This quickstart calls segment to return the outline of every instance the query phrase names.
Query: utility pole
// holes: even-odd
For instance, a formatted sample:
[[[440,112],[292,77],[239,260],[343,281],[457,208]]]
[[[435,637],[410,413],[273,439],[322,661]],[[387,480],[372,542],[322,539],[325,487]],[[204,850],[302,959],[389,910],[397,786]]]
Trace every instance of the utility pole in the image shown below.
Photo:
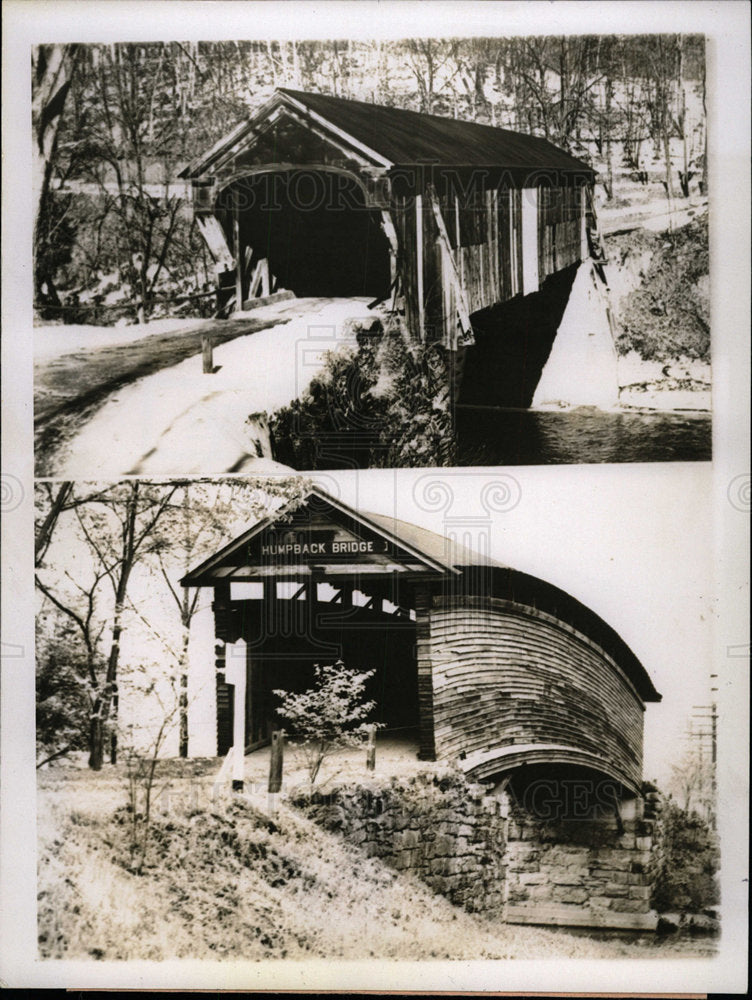
[[[689,736],[700,739],[700,756],[702,762],[705,741],[710,738],[711,777],[711,793],[712,799],[709,818],[712,828],[716,828],[717,771],[717,707],[716,698],[717,686],[713,685],[711,689],[711,703],[707,705],[692,706],[695,711],[691,719],[703,720],[699,723],[702,727],[709,720],[711,728],[702,728],[690,732]],[[717,674],[711,674],[711,680],[717,680]]]

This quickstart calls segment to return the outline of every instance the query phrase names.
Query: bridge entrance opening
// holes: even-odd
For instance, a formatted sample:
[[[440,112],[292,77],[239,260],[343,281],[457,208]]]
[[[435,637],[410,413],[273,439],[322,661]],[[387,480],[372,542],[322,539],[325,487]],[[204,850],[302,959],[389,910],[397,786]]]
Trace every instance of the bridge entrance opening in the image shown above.
[[[326,170],[298,169],[262,173],[239,179],[220,193],[216,209],[230,246],[239,245],[243,270],[244,296],[252,292],[253,276],[260,261],[267,261],[271,285],[277,289],[289,289],[300,297],[364,297],[381,300],[388,296],[391,282],[390,245],[381,227],[380,213],[366,206],[364,191],[354,178],[346,174]]]
[[[381,736],[418,734],[418,690],[415,654],[416,628],[414,611],[368,592],[345,585],[282,580],[271,585],[237,584],[230,589],[233,611],[242,621],[242,638],[246,641],[247,671],[246,720],[247,745],[259,746],[269,741],[273,730],[290,726],[280,714],[279,690],[299,693],[311,688],[315,682],[315,664],[326,665],[341,661],[348,670],[373,673],[365,687],[364,700],[376,702],[366,721],[382,723]],[[223,755],[232,743],[231,691],[218,692],[218,752]]]

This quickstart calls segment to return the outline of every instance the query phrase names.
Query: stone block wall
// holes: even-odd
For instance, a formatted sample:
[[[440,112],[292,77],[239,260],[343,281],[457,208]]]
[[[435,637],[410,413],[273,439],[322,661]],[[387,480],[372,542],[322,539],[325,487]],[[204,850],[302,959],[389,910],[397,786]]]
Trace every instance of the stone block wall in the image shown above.
[[[615,818],[602,816],[585,820],[539,820],[517,805],[511,808],[507,831],[507,899],[506,918],[510,923],[543,923],[652,930],[657,926],[657,916],[651,907],[652,892],[662,859],[656,809],[643,810],[641,799],[632,801],[633,814],[624,816],[621,831]]]
[[[311,817],[328,829],[340,832],[348,841],[361,847],[368,856],[380,858],[396,869],[414,873],[433,890],[468,910],[502,916],[504,899],[504,824],[498,800],[489,796],[487,786],[467,782],[461,774],[449,773],[445,775],[420,774],[403,781],[393,779],[387,784],[360,784],[339,788],[327,794],[315,793],[309,798],[298,798],[295,804],[304,807]]]
[[[415,874],[434,891],[470,911],[482,912],[512,923],[655,930],[658,917],[651,907],[651,895],[662,861],[660,830],[660,798],[655,794],[623,803],[620,828],[614,815],[598,815],[580,819],[542,819],[503,793],[490,794],[490,785],[471,783],[459,772],[449,769],[444,773],[422,773],[407,779],[346,785],[327,794],[300,796],[292,802],[325,828],[340,833],[370,857],[378,857],[397,870]]]

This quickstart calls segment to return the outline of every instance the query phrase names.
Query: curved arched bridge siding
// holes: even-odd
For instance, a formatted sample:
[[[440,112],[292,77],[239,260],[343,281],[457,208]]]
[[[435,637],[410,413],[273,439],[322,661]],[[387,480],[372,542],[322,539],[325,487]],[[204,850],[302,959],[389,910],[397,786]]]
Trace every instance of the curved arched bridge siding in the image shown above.
[[[635,790],[641,781],[643,702],[616,662],[592,640],[560,620],[537,609],[493,598],[434,598],[430,612],[430,651],[433,681],[434,746],[439,757],[467,756],[464,763],[477,779],[510,767],[513,757],[496,752],[526,745],[529,759],[535,746],[548,761],[577,762],[609,774]]]

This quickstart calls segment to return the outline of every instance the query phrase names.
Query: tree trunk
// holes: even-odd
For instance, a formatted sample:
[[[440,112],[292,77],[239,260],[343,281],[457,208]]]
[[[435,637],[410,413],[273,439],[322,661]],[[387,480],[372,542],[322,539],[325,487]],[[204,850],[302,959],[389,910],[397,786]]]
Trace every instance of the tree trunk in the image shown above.
[[[90,719],[89,732],[89,757],[88,764],[89,768],[96,771],[101,770],[103,762],[103,728],[101,716],[101,702],[99,699],[95,705],[93,713]]]
[[[188,650],[190,637],[189,626],[184,624],[184,632],[181,651],[180,664],[179,720],[179,756],[187,759],[188,753]]]
[[[607,179],[606,188],[607,200],[612,200],[613,196],[613,167],[612,144],[611,131],[612,85],[610,80],[607,79],[605,89],[605,107],[606,129],[605,143],[606,157],[606,167]]]
[[[53,531],[63,507],[71,492],[73,486],[72,482],[63,482],[60,486],[48,513],[36,534],[35,541],[35,566],[39,566],[49,545]]]
[[[77,45],[40,45],[36,51],[33,70],[32,109],[34,120],[35,142],[33,146],[33,170],[35,185],[34,232],[37,230],[40,209],[47,195],[52,171],[52,161],[57,141],[58,128],[78,53]]]
[[[111,717],[116,723],[118,711],[117,674],[122,626],[123,598],[119,596],[116,604],[112,632],[112,639],[106,676],[106,693],[103,699],[103,718]],[[117,733],[113,726],[110,742],[110,762],[114,765],[117,761]],[[125,587],[123,583],[121,591],[125,592]]]
[[[118,746],[117,725],[116,727],[119,707],[119,696],[116,683],[115,683],[111,701],[111,710],[110,714],[114,724],[110,736],[110,763],[114,765],[117,761]]]
[[[663,143],[666,173],[666,179],[665,184],[668,203],[669,215],[669,230],[673,229],[672,217],[674,194],[670,147],[670,138],[668,125],[665,125],[663,132]]]

